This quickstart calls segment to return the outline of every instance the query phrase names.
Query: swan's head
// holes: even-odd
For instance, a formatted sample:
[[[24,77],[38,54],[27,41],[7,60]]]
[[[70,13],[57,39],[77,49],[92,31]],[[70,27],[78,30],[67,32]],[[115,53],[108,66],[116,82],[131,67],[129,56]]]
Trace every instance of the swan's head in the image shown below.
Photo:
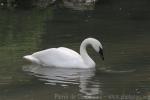
[[[89,44],[91,44],[91,45],[97,53],[99,53],[102,59],[103,60],[104,60],[103,49],[102,44],[96,39],[92,38],[88,38]]]

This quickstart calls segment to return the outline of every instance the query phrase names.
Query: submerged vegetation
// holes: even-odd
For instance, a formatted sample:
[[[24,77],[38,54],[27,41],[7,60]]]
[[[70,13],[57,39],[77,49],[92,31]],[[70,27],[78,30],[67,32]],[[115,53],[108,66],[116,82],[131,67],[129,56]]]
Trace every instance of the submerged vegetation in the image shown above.
[[[23,8],[29,8],[37,6],[42,7],[46,7],[50,4],[53,3],[54,0],[0,0],[1,9],[2,8],[10,8],[8,9],[14,8],[18,8],[16,7]]]
[[[0,0],[0,7],[3,8],[11,9],[16,8],[32,8],[36,7],[41,8],[45,8],[52,5],[56,5],[63,6],[79,10],[82,9],[80,10],[84,9],[82,10],[87,9],[93,9],[95,4],[96,0]]]
[[[105,11],[103,10],[111,9],[112,11],[110,13],[114,11],[117,11],[123,13],[121,14],[128,13],[127,16],[131,14],[132,13],[137,15],[138,13],[141,17],[143,14],[144,13],[146,17],[149,12],[149,7],[150,1],[148,0],[0,0],[0,8],[3,9],[25,9],[38,8],[42,9],[46,8],[50,6],[53,6],[61,8],[63,7],[66,8],[70,8],[76,10],[92,10],[96,8],[96,7],[100,7],[101,10],[99,11]]]

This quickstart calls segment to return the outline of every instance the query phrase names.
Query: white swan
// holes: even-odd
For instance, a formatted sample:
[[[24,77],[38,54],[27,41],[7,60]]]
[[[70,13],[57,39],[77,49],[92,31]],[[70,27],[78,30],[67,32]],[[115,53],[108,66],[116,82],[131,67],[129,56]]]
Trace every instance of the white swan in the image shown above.
[[[97,40],[93,38],[88,38],[86,39],[81,43],[80,48],[80,54],[79,54],[76,52],[70,49],[63,47],[56,48],[52,48],[48,49],[33,53],[32,55],[27,55],[22,58],[24,58],[34,63],[39,64],[43,66],[49,66],[65,68],[94,68],[96,64],[95,63],[89,56],[86,49],[87,46],[90,45],[94,48],[94,50],[100,54],[103,60],[104,60],[103,52],[103,48],[101,43]]]

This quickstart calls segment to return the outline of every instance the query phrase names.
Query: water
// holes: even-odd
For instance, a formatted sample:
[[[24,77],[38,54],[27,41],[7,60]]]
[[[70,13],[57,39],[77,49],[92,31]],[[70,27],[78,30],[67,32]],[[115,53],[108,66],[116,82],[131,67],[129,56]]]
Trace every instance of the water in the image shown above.
[[[148,6],[142,6],[141,10],[137,8],[132,12],[124,6],[121,8],[116,5],[111,6],[103,5],[91,11],[74,11],[70,9],[63,9],[49,8],[42,10],[35,9],[29,10],[15,10],[11,11],[5,10],[0,10],[0,80],[0,100],[42,100],[40,99],[49,100],[78,100],[82,99],[97,100],[149,100],[150,92],[150,67],[150,49],[149,45],[150,29],[149,11],[145,8]],[[79,51],[79,47],[82,40],[87,37],[95,37],[101,41],[104,47],[104,51],[105,61],[103,62],[99,56],[95,53],[93,49],[88,48],[88,52],[97,64],[96,69],[81,70],[79,69],[70,69],[48,68],[30,64],[30,63],[22,59],[22,56],[44,49],[54,47],[64,46]],[[141,11],[146,11],[142,15],[137,13],[143,12]]]

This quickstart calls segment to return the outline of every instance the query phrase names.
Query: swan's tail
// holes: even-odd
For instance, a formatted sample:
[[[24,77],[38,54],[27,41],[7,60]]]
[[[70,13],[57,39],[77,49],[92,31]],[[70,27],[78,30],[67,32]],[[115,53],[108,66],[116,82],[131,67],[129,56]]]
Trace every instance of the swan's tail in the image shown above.
[[[25,59],[31,62],[39,64],[39,60],[34,57],[31,55],[27,55],[23,57]]]

